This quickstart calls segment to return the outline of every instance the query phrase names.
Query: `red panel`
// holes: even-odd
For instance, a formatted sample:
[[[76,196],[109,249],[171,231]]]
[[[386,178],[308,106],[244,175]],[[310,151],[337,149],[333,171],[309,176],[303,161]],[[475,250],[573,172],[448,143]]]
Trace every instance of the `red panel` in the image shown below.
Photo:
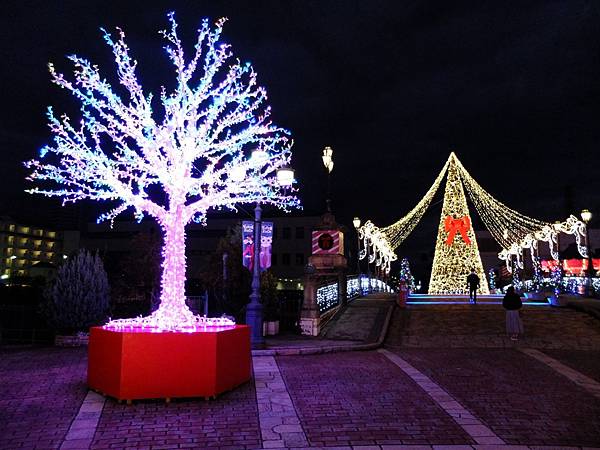
[[[244,324],[229,328],[209,328],[191,333],[164,332],[160,333],[137,330],[127,331],[115,331],[95,327],[91,329],[89,348],[88,384],[92,388],[119,399],[198,397],[213,396],[235,387],[249,380],[251,375],[250,328]]]

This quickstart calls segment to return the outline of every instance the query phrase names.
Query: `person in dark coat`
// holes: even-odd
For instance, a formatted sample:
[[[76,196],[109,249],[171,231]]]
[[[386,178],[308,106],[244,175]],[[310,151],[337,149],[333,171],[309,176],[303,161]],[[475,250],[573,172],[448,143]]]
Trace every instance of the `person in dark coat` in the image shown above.
[[[470,273],[467,277],[467,286],[469,290],[469,296],[470,302],[476,304],[477,298],[477,291],[480,286],[480,278],[476,275],[474,267],[472,268]]]
[[[520,296],[515,291],[513,286],[510,286],[507,290],[506,294],[503,299],[503,306],[506,311],[506,327],[507,335],[509,335],[511,340],[517,340],[519,335],[524,333],[523,323],[522,322],[519,311],[522,307],[522,302]]]

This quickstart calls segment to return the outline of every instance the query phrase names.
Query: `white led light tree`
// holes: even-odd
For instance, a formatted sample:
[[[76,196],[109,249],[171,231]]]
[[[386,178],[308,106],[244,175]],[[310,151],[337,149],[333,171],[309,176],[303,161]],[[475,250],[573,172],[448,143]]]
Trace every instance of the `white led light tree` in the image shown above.
[[[146,326],[169,330],[193,328],[204,320],[188,310],[185,301],[185,227],[190,221],[205,222],[208,210],[226,208],[234,210],[241,203],[267,203],[283,209],[300,206],[291,188],[287,190],[278,183],[277,171],[289,165],[292,145],[288,132],[270,122],[270,109],[266,104],[266,90],[257,84],[257,76],[251,65],[234,59],[229,45],[219,42],[225,19],[220,19],[213,28],[206,19],[202,22],[192,56],[187,59],[177,32],[177,24],[171,12],[169,29],[161,33],[167,42],[165,49],[175,71],[176,84],[172,92],[162,87],[159,100],[144,91],[136,76],[137,62],[131,58],[121,29],[116,39],[103,29],[104,38],[113,51],[120,86],[116,90],[100,74],[98,67],[87,60],[74,55],[67,58],[75,65],[73,81],[49,66],[53,82],[72,93],[81,104],[82,119],[76,127],[65,114],[58,118],[49,107],[49,125],[54,137],[53,144],[41,148],[40,158],[25,163],[33,171],[28,178],[41,183],[27,192],[62,197],[64,203],[86,199],[111,201],[117,204],[97,220],[111,220],[131,208],[139,221],[146,214],[156,219],[164,232],[163,263],[160,306],[151,316],[110,322],[114,326]],[[160,203],[150,191],[163,191],[165,200]]]

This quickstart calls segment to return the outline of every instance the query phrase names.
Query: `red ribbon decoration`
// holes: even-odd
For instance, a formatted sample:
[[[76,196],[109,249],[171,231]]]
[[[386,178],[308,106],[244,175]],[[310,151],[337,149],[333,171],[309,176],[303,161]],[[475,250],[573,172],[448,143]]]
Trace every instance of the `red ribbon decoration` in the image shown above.
[[[469,216],[465,216],[455,219],[451,216],[446,216],[444,226],[446,232],[448,232],[448,237],[446,243],[449,247],[453,243],[456,233],[459,232],[462,237],[464,242],[469,246],[471,242],[467,234],[467,232],[471,226],[471,224]]]

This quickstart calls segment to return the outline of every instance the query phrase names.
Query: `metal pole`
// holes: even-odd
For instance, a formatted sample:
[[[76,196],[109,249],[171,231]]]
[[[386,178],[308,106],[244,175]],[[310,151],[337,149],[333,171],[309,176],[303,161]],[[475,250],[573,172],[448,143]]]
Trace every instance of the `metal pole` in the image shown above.
[[[560,233],[558,233],[557,236],[557,243],[558,261],[558,265],[560,269],[560,273],[559,288],[562,291],[563,268],[562,262],[560,256]]]
[[[253,348],[263,348],[265,343],[263,335],[263,306],[260,301],[260,261],[259,257],[260,253],[261,233],[261,209],[258,203],[255,209],[254,232],[253,274],[252,285],[252,291],[250,295],[250,302],[247,306],[246,315],[246,324],[251,327],[251,342]]]
[[[222,290],[223,288],[222,296],[223,306],[225,307],[227,305],[228,291],[227,293],[228,285],[228,274],[227,270],[228,258],[228,253],[224,252],[222,256],[223,274],[223,283]]]
[[[357,252],[356,257],[357,271],[357,275],[359,286],[359,292],[362,293],[361,281],[360,264],[360,239],[358,234],[358,230],[356,230],[357,232]]]
[[[204,317],[208,317],[208,290],[205,290],[204,297],[203,307],[204,313]]]
[[[593,258],[592,258],[590,241],[589,232],[589,228],[586,223],[586,240],[588,256],[587,278],[586,295],[588,297],[592,297],[593,290],[592,288],[593,266]]]
[[[366,260],[367,266],[368,287],[368,293],[372,292],[371,291],[371,280],[370,259],[370,246],[369,239],[366,239],[366,254],[367,262]]]
[[[331,172],[329,169],[325,169],[327,170],[327,201],[326,199],[327,212],[331,212],[331,203],[330,184],[330,180]]]

